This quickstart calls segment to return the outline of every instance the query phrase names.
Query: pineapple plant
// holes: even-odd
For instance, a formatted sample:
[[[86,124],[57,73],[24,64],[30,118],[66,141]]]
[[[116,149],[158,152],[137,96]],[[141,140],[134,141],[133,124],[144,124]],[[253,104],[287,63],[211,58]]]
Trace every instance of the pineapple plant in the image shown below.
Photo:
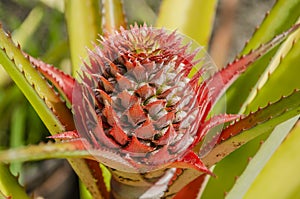
[[[0,196],[16,198],[28,198],[26,191],[8,170],[7,163],[56,158],[66,158],[87,190],[82,189],[83,198],[220,198],[227,191],[226,198],[254,197],[265,179],[255,178],[262,169],[273,152],[279,147],[278,151],[292,150],[295,142],[290,141],[291,137],[296,140],[299,125],[295,125],[299,116],[300,104],[299,83],[295,77],[292,82],[282,84],[278,91],[274,86],[280,86],[278,78],[288,79],[299,70],[295,66],[299,57],[299,12],[292,12],[283,16],[288,10],[300,10],[298,1],[278,1],[248,43],[238,58],[221,69],[217,69],[202,47],[194,48],[190,39],[180,34],[179,31],[191,37],[202,45],[207,45],[212,25],[211,21],[215,13],[216,1],[189,1],[189,5],[179,1],[162,1],[155,28],[149,25],[127,25],[121,1],[66,1],[64,5],[70,43],[70,51],[72,66],[72,75],[66,74],[57,68],[31,56],[13,42],[10,35],[1,30],[0,35],[0,63],[24,94],[47,128],[56,142],[0,151]],[[186,14],[182,6],[187,6],[191,11],[190,20],[183,25],[173,19],[173,13]],[[186,28],[194,23],[192,18],[208,9],[199,30]],[[283,197],[295,196],[293,188]],[[280,144],[290,131],[290,135],[284,143]],[[180,30],[166,31],[174,26]],[[276,152],[273,161],[280,159]],[[224,114],[224,102],[228,109]],[[268,175],[268,171],[263,171],[261,175]],[[98,33],[103,34],[97,42]],[[244,161],[253,156],[245,165]],[[79,56],[88,58],[82,61]],[[240,175],[233,183],[234,177]],[[288,66],[290,70],[282,69]]]

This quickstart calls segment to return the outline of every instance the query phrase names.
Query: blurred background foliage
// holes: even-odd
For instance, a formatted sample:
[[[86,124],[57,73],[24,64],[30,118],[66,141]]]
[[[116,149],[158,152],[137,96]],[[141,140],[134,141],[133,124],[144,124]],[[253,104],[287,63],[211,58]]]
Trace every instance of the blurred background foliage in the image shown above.
[[[13,39],[19,43],[26,52],[47,62],[63,69],[65,72],[70,73],[70,67],[69,50],[65,17],[63,12],[64,2],[60,0],[0,0],[0,22],[5,30],[11,32]],[[219,68],[234,57],[243,47],[246,39],[250,37],[256,25],[260,24],[265,12],[270,9],[275,0],[220,0],[217,7],[218,11],[210,47],[210,53]],[[1,67],[0,70],[0,149],[15,147],[33,144],[43,141],[47,141],[48,132],[33,109],[19,90],[9,78]],[[64,183],[73,183],[77,187],[77,180],[72,170],[64,160],[48,160],[39,162],[19,164],[11,164],[11,170],[16,174],[20,174],[20,179],[21,183],[26,184],[29,193],[35,192],[38,195],[42,195],[47,198],[63,198],[70,197],[72,192],[72,198],[79,198],[77,190],[65,190],[66,187],[73,187],[71,186],[60,186]],[[137,23],[141,24],[146,23],[150,25],[155,23],[161,0],[124,0],[124,7],[129,24]]]

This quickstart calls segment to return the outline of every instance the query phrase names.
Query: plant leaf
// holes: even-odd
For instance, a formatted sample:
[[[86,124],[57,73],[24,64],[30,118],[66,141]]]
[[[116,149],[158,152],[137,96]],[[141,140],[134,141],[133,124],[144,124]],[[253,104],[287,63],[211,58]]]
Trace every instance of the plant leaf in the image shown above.
[[[157,19],[156,26],[160,27],[164,27],[172,30],[177,29],[182,33],[190,37],[196,41],[207,49],[208,48],[208,44],[212,29],[214,20],[217,1],[213,0],[208,1],[206,0],[184,0],[186,1],[178,0],[164,0],[161,5],[159,14]]]
[[[298,117],[297,116],[277,126],[268,138],[262,145],[258,152],[256,154],[250,161],[250,162],[241,176],[239,176],[234,186],[226,196],[227,199],[243,198],[246,192],[254,181],[257,176],[261,171],[272,155],[282,142],[286,136],[290,131],[297,121]],[[271,197],[264,197],[261,195],[258,197],[269,198]],[[286,198],[285,196],[280,198]],[[268,181],[271,182],[273,181]]]
[[[280,47],[272,59],[270,63],[261,76],[245,102],[243,104],[242,108],[242,112],[249,112],[254,110],[258,107],[264,105],[270,101],[274,101],[281,95],[286,95],[296,88],[300,88],[300,81],[295,81],[299,76],[295,75],[300,73],[300,68],[296,66],[300,58],[300,41],[299,43],[300,35],[300,29],[289,36],[289,37]],[[298,23],[300,23],[300,19],[299,17]]]
[[[26,113],[26,107],[23,105],[25,104],[19,104],[14,108],[12,116],[12,121],[10,129],[11,129],[10,134],[10,147],[12,148],[19,147],[25,144],[24,141],[25,141]],[[14,175],[21,174],[21,164],[17,163],[18,164],[11,164],[10,167],[11,171]]]
[[[286,139],[273,155],[270,160],[260,173],[248,191],[245,196],[246,199],[250,198],[254,198],[259,195],[259,197],[266,198],[299,198],[300,195],[299,190],[300,181],[299,180],[299,169],[300,159],[299,152],[300,130],[300,124],[299,122],[290,133]],[[270,187],[263,186],[269,183],[272,182]]]
[[[16,47],[12,42],[10,38],[6,36],[3,30],[1,28],[0,33],[0,43],[1,47],[0,54],[0,63],[5,69],[30,102],[37,112],[40,117],[51,133],[55,134],[64,131],[66,127],[66,129],[70,128],[70,129],[74,128],[73,124],[72,117],[70,110],[65,106],[65,104],[55,92],[49,85],[45,79],[34,69],[30,63],[23,55],[19,48]],[[10,53],[11,57],[8,57]],[[55,116],[54,111],[56,114]],[[60,118],[56,117],[59,116]]]
[[[60,143],[51,143],[36,145],[28,146],[14,149],[10,149],[5,151],[0,151],[0,162],[16,162],[31,161],[47,159],[58,158],[68,158],[68,160],[71,165],[76,172],[76,173],[80,174],[80,178],[84,184],[88,189],[94,198],[98,198],[100,199],[104,197],[108,194],[105,190],[105,186],[101,180],[98,181],[94,180],[97,175],[102,175],[98,162],[81,159],[77,158],[89,158],[90,156],[89,151],[83,149],[80,139],[79,141]],[[97,164],[98,170],[97,169],[94,164]]]
[[[212,166],[230,153],[249,141],[272,129],[281,123],[295,116],[299,115],[300,111],[300,90],[296,90],[292,94],[286,97],[283,97],[278,101],[272,104],[269,104],[267,107],[260,109],[256,112],[252,113],[236,122],[237,123],[232,124],[222,131],[220,136],[218,138],[218,143],[206,157],[202,158],[206,165]]]
[[[23,55],[19,48],[17,48],[1,29],[0,32],[0,62],[27,98],[38,114],[52,135],[68,130],[74,130],[74,125],[71,112],[60,98],[48,84],[47,82],[37,71]],[[67,159],[75,171],[90,190],[94,197],[102,198],[100,191],[88,166],[84,159]],[[12,60],[8,55],[9,53],[13,58]]]
[[[282,122],[296,115],[299,115],[299,103],[300,105],[299,96],[300,98],[299,91],[295,91],[295,93],[286,98],[283,98],[277,102],[262,109],[242,119],[235,124],[233,124],[223,131],[223,135],[219,139],[219,143],[203,160],[207,165],[212,165],[220,161],[223,157],[228,156],[214,168],[214,173],[219,177],[216,179],[210,178],[206,188],[209,187],[209,189],[205,189],[202,196],[204,198],[219,198],[224,196],[224,191],[230,189],[235,182],[235,176],[241,175],[241,169],[244,169],[248,164],[248,157],[253,157],[260,146],[260,141],[265,140],[269,133],[276,126]],[[244,146],[246,140],[248,141],[254,139]],[[211,191],[213,186],[216,191]],[[229,155],[227,155],[233,151],[235,152]],[[235,150],[240,147],[242,147],[238,150]],[[239,164],[236,163],[238,160]],[[256,120],[253,124],[252,122]]]
[[[126,29],[126,24],[125,15],[123,9],[122,1],[118,0],[103,0],[103,8],[102,13],[104,13],[102,20],[103,31],[105,36],[109,36],[110,34],[114,34],[115,31],[118,31],[121,26],[125,29]]]
[[[262,45],[257,49],[242,57],[227,65],[228,66],[223,69],[219,71],[221,72],[215,74],[208,82],[208,87],[210,88],[214,88],[214,91],[212,93],[212,99],[217,100],[219,96],[223,94],[228,86],[230,86],[232,82],[246,70],[249,65],[250,64],[255,61],[263,54],[269,51],[276,45],[285,39],[286,37],[299,28],[300,24],[294,26],[285,32],[275,37],[270,41],[265,44]],[[191,177],[190,174],[187,174],[187,177],[185,177],[179,178],[183,180],[189,179],[191,180],[200,175],[201,174],[197,174]],[[174,190],[175,189],[171,186],[176,186],[172,183],[169,188],[170,190]],[[186,183],[182,182],[181,180],[181,184],[183,187]],[[223,81],[224,84],[219,84],[219,81]],[[185,174],[182,174],[182,176],[185,176]],[[183,173],[187,172],[183,171]],[[179,188],[179,186],[176,187]]]
[[[4,195],[1,191],[0,189],[0,199],[7,199],[9,197],[4,196]]]
[[[276,35],[279,34],[293,25],[297,20],[300,15],[300,2],[297,0],[278,0],[258,29],[255,32],[253,36],[249,41],[244,49],[241,54],[247,54],[251,50],[256,48],[263,43],[269,40]],[[227,106],[227,113],[241,113],[240,108],[243,103],[258,80],[260,76],[268,65],[270,60],[275,53],[277,49],[274,49],[258,61],[252,64],[252,66],[229,88],[226,94]]]
[[[273,39],[254,50],[231,63],[229,63],[226,67],[222,69],[214,75],[208,83],[208,88],[214,88],[214,91],[212,93],[212,97],[214,101],[218,100],[221,95],[223,95],[226,90],[237,78],[241,76],[241,73],[245,72],[248,67],[251,67],[251,63],[258,61],[259,63],[259,58],[271,50],[275,46],[281,42],[288,37],[289,40],[285,42],[291,43],[291,41],[294,41],[292,36],[300,34],[300,23],[293,26],[286,31],[274,37]],[[223,84],[220,84],[219,81],[223,81]],[[293,31],[297,31],[296,33]]]
[[[248,158],[253,157],[258,149],[259,149],[261,140],[265,140],[271,131],[270,131],[262,135],[251,141],[225,158],[225,159],[216,165],[214,172],[218,177],[218,179],[210,179],[203,194],[203,198],[224,198],[224,192],[229,190],[235,182],[235,177],[240,175],[248,163]],[[241,54],[244,54],[257,47],[263,42],[268,40],[289,27],[294,24],[300,15],[300,2],[293,0],[278,0],[277,2],[262,24],[260,29],[259,27],[253,37],[249,42],[246,48]],[[227,98],[227,113],[240,113],[240,108],[257,82],[260,76],[265,70],[269,63],[271,58],[273,57],[278,49],[278,47],[275,48],[251,66],[228,90],[226,94]],[[239,161],[239,165],[235,163]],[[273,87],[272,90],[276,90]]]
[[[153,1],[137,0],[131,0],[129,1],[125,1],[123,4],[124,10],[126,14],[126,19],[128,20],[127,24],[142,23],[140,24],[144,23],[148,24],[148,26],[154,25],[156,20],[157,16],[156,12],[153,9],[152,5],[156,5],[158,2]]]
[[[262,24],[256,30],[250,40],[248,41],[241,54],[245,54],[252,50],[253,49],[257,48],[260,44],[266,42],[276,35],[279,34],[290,27],[295,23],[298,18],[300,14],[299,5],[300,7],[300,2],[297,0],[277,0],[271,11],[267,13],[265,19],[264,19]]]
[[[29,45],[29,38],[32,37],[40,24],[45,13],[45,11],[42,7],[38,6],[35,7],[35,8],[31,10],[31,11],[27,17],[22,23],[21,26],[12,33],[12,37],[14,41],[18,41],[23,47],[27,47],[25,46]]]
[[[190,182],[194,180],[202,174],[204,173],[202,173],[192,169],[184,169],[186,170],[180,169],[176,169],[176,171],[170,183],[168,188],[164,193],[163,198],[169,199],[176,195],[183,187],[187,186]]]
[[[19,185],[17,178],[10,173],[8,166],[0,162],[0,198],[2,192],[5,196],[15,198],[30,199],[27,195],[27,194],[24,188]]]
[[[99,1],[93,0],[84,0],[86,1],[78,0],[65,0],[65,12],[66,18],[69,37],[70,50],[71,56],[72,66],[72,70],[73,76],[77,76],[76,71],[79,70],[82,63],[82,59],[88,57],[87,54],[86,47],[92,48],[92,42],[95,42],[99,34],[101,34],[101,18],[99,10]]]
[[[75,79],[69,75],[51,65],[47,64],[40,60],[38,60],[32,57],[27,55],[30,61],[38,70],[40,72],[56,87],[67,101],[71,103],[72,101],[72,96],[73,88],[75,83]]]
[[[53,143],[51,142],[46,144],[33,145],[0,151],[0,162],[17,162],[34,161],[46,159],[61,158],[61,159],[68,158],[80,158],[84,157],[86,158],[90,156],[90,153],[86,150],[85,150],[80,146],[76,145],[76,142]],[[80,142],[82,141],[78,141],[78,143]]]
[[[179,193],[175,195],[174,199],[188,198],[191,199],[197,198],[199,190],[201,187],[198,186],[203,184],[205,180],[206,174],[203,174],[191,182],[181,190],[180,191]]]

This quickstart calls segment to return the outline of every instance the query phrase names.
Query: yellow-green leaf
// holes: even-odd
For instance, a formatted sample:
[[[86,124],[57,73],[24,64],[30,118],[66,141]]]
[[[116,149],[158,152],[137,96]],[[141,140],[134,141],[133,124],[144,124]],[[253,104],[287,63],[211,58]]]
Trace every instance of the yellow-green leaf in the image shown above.
[[[104,35],[109,36],[107,35],[112,34],[120,28],[121,26],[126,29],[126,22],[123,9],[122,1],[118,0],[103,0],[103,13],[102,22]]]
[[[164,27],[168,29],[174,30],[176,29],[180,32],[190,37],[196,41],[207,49],[208,47],[208,43],[210,38],[214,20],[217,1],[215,0],[168,0],[164,0],[161,5],[159,14],[157,20],[156,26],[160,27]]]
[[[299,167],[300,163],[299,149],[300,135],[300,123],[298,123],[275,153],[267,164],[264,168],[260,173],[246,194],[244,198],[246,199],[259,198],[277,198],[292,199],[300,197],[300,189],[299,191],[300,183]]]
[[[100,25],[101,21],[99,5],[99,1],[93,0],[65,0],[65,12],[66,18],[69,37],[72,66],[73,75],[75,76],[77,70],[79,70],[83,59],[87,57],[87,51],[85,47],[92,48],[92,42],[95,42],[98,36],[101,32]]]

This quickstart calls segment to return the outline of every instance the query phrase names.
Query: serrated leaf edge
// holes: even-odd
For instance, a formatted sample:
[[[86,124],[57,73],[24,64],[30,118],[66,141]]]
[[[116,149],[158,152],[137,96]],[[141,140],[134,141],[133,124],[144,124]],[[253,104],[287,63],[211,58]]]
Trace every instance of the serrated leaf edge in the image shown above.
[[[275,55],[273,57],[268,66],[264,72],[260,77],[255,85],[250,92],[248,97],[242,105],[241,110],[240,108],[240,113],[244,113],[247,108],[251,103],[257,95],[259,90],[264,86],[269,79],[271,75],[280,65],[280,64],[284,58],[291,50],[294,46],[295,42],[299,41],[300,35],[300,29],[298,29],[289,36],[283,43],[277,51]],[[298,24],[300,21],[300,17],[297,22]]]

